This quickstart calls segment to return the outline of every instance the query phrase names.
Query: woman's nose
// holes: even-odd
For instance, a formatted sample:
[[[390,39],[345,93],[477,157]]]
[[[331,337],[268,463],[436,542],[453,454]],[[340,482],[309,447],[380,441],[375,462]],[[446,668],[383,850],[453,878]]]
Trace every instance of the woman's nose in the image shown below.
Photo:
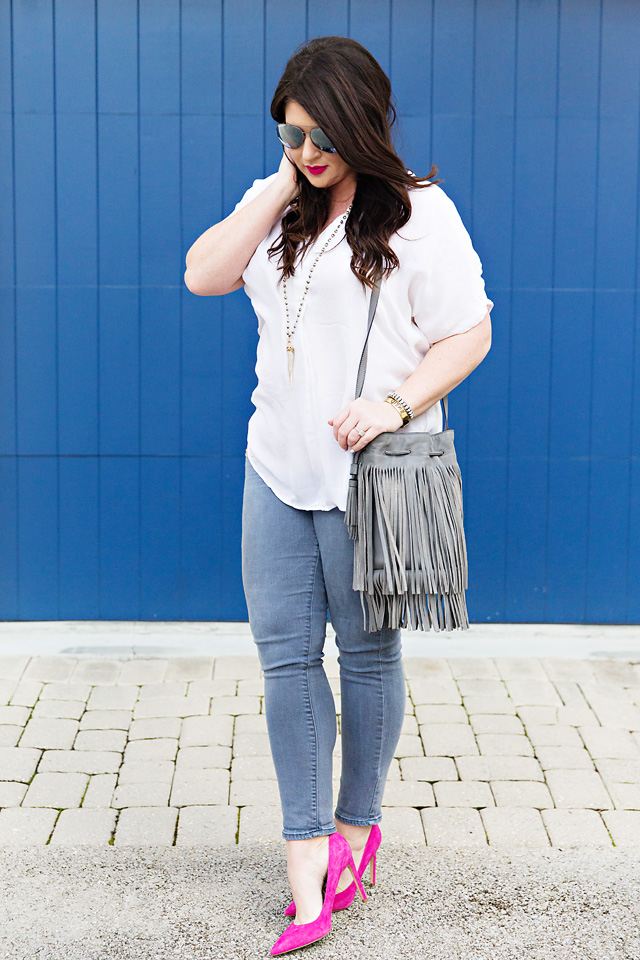
[[[319,165],[318,161],[322,154],[322,152],[313,144],[309,135],[306,135],[302,150],[302,158],[304,163],[313,167],[314,164]]]

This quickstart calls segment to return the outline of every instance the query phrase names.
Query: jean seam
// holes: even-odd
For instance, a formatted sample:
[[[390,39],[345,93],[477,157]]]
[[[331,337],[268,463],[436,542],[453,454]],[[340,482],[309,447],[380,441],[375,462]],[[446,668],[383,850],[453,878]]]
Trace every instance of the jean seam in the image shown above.
[[[371,799],[367,815],[361,818],[350,818],[344,819],[340,816],[339,809],[339,805],[336,807],[335,816],[343,822],[348,823],[354,819],[370,821],[372,817],[377,817],[376,822],[380,822],[381,817],[373,812],[376,796],[379,789],[381,777],[380,767],[382,752],[385,723],[386,710],[384,681],[384,677],[382,667],[382,629],[378,633],[378,664],[380,683],[380,694],[382,701],[382,708],[380,721],[378,726],[377,745],[377,776],[372,790]]]
[[[378,632],[378,664],[380,683],[380,693],[382,701],[382,709],[380,721],[378,728],[379,733],[377,740],[378,747],[377,766],[377,776],[373,790],[367,818],[374,816],[373,809],[380,783],[380,767],[383,743],[385,724],[385,689],[381,655],[382,643],[382,630]]]
[[[313,702],[310,694],[309,675],[309,655],[313,625],[313,605],[316,589],[318,568],[320,560],[320,548],[318,543],[312,578],[307,626],[307,635],[305,651],[306,668],[304,675],[305,693],[310,715],[311,725],[313,730],[314,750],[312,761],[312,810],[316,825],[314,829],[318,829],[319,816],[318,803],[318,759],[319,743],[317,722],[313,707]]]
[[[380,631],[378,642],[378,664],[380,680],[380,685],[382,701],[382,720],[379,728],[381,732],[379,740],[378,774],[370,809],[369,816],[373,816],[372,810],[375,798],[378,793],[380,782],[380,761],[382,753],[383,742],[385,726],[386,711],[385,694],[385,684],[382,666],[382,658],[381,654],[382,648],[382,631]]]

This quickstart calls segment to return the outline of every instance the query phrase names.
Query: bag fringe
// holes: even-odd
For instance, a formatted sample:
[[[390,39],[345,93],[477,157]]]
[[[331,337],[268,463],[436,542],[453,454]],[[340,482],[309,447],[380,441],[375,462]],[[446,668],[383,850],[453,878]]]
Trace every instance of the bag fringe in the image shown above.
[[[353,588],[360,591],[363,610],[370,632],[385,627],[429,631],[469,629],[465,595],[467,584],[467,555],[463,524],[462,481],[458,462],[442,463],[435,456],[416,466],[381,466],[354,458],[350,479],[345,517],[350,537],[354,542]]]

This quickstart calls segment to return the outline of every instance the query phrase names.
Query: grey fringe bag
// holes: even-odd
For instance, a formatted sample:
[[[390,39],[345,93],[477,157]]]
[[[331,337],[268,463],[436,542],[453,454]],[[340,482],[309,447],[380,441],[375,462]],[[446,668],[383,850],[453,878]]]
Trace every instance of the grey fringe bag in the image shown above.
[[[464,531],[461,475],[454,447],[454,431],[448,427],[448,398],[447,394],[443,399],[445,430],[439,433],[395,431],[380,434],[353,455],[345,516],[350,538],[354,541],[353,590],[360,590],[365,629],[373,633],[383,627],[428,631],[431,627],[436,631],[469,628],[465,594],[467,586],[467,555]],[[365,377],[368,340],[380,292],[377,282],[370,300],[367,334],[357,376],[355,398],[360,397]]]

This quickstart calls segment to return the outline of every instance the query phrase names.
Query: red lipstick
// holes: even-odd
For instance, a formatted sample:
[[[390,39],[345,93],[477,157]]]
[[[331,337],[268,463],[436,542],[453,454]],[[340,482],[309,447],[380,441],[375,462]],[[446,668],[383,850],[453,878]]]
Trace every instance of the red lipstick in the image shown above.
[[[313,175],[318,175],[324,172],[328,167],[328,165],[316,167],[312,167],[307,165],[306,167],[309,173]]]

